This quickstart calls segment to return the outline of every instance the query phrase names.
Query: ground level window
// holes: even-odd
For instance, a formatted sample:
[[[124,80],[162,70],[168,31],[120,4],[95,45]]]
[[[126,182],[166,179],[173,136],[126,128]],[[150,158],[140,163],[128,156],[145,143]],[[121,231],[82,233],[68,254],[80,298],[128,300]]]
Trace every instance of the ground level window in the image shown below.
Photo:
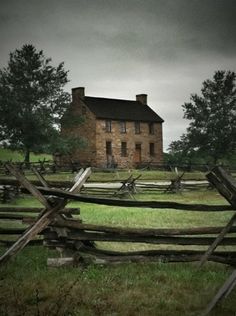
[[[107,156],[112,155],[112,142],[110,141],[106,141],[106,154]]]
[[[149,150],[150,156],[155,156],[155,147],[154,143],[150,143],[149,146]]]
[[[127,143],[125,142],[121,142],[121,155],[122,157],[126,157],[127,155]]]

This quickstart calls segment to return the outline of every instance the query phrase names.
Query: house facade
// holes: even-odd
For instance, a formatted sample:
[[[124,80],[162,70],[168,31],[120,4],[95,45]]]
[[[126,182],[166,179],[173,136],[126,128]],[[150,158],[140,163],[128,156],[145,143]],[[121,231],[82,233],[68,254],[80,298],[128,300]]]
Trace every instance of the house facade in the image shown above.
[[[101,168],[108,167],[131,168],[141,164],[150,162],[158,164],[163,162],[163,150],[162,127],[163,119],[150,108],[147,104],[147,94],[142,94],[136,95],[136,101],[94,97],[85,96],[85,88],[80,87],[72,89],[72,102],[69,110],[73,115],[82,117],[82,122],[73,128],[69,129],[62,126],[62,133],[80,137],[84,140],[85,146],[74,151],[70,157],[74,161],[78,162],[82,165],[88,165]],[[63,157],[64,161],[70,158],[68,157]]]

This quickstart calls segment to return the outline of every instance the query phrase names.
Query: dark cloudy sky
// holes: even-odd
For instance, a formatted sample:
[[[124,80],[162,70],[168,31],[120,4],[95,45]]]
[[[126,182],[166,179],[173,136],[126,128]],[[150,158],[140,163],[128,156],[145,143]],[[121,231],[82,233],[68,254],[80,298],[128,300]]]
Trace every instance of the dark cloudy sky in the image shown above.
[[[125,99],[134,99],[136,94],[147,93],[149,105],[165,120],[164,127],[164,145],[166,149],[170,142],[177,139],[184,132],[188,122],[182,119],[183,113],[181,105],[189,100],[190,94],[195,92],[199,93],[204,79],[211,78],[215,70],[236,70],[236,0],[4,0],[0,0],[0,68],[6,66],[9,58],[9,52],[21,47],[26,43],[31,43],[38,49],[42,49],[47,57],[52,57],[54,64],[65,61],[65,68],[69,70],[70,83],[65,87],[69,92],[72,87],[86,86],[86,95],[110,97]]]

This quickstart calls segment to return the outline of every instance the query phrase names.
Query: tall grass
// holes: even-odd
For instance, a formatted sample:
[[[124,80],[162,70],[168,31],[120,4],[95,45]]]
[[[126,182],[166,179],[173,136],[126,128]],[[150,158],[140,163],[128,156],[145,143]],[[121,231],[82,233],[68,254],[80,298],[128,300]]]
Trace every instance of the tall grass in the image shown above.
[[[59,315],[112,315],[129,316],[133,315],[168,316],[192,316],[200,313],[230,273],[224,266],[209,264],[201,270],[197,270],[194,264],[126,264],[118,266],[90,266],[85,269],[74,268],[46,269],[46,259],[49,253],[40,247],[37,252],[27,248],[11,263],[4,270],[5,275],[1,274],[0,311],[1,315],[39,315],[44,316]],[[235,315],[235,292],[217,308],[212,315],[219,316],[225,315],[231,316]]]

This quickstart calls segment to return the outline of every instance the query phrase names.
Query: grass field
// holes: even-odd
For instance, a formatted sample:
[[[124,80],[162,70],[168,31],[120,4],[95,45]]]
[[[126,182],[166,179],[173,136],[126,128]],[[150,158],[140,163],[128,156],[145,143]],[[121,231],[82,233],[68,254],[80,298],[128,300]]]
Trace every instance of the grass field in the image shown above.
[[[100,182],[118,181],[126,179],[131,175],[134,177],[141,175],[137,182],[144,181],[168,181],[171,179],[176,177],[175,173],[155,170],[147,171],[142,171],[133,169],[129,171],[109,172],[110,173],[104,172],[93,172],[88,181],[96,182]],[[66,173],[61,173],[63,174],[47,175],[44,177],[49,180],[73,180],[76,174]],[[205,180],[205,174],[201,172],[190,172],[192,173],[187,173],[183,175],[183,180]]]
[[[55,256],[56,252],[42,247],[27,247],[7,265],[0,268],[0,315],[72,315],[141,316],[190,316],[199,315],[213,297],[217,290],[231,273],[232,268],[219,264],[207,263],[200,271],[195,264],[166,263],[148,264],[125,264],[114,266],[97,266],[91,265],[86,268],[62,268],[58,269],[48,268],[46,264],[47,258]],[[81,210],[81,218],[87,223],[129,227],[176,227],[217,226],[224,225],[231,216],[232,212],[213,213],[191,212],[168,210],[158,210],[114,207],[72,202],[69,206],[79,206]],[[155,200],[169,200],[190,203],[225,204],[224,199],[214,191],[185,192],[181,194],[160,194],[136,195],[136,199]],[[234,291],[210,314],[217,316],[236,316],[236,292]],[[98,243],[98,246],[108,249],[119,250],[134,250],[158,247],[141,244],[120,243]],[[12,205],[36,206],[40,205],[32,198],[25,197],[17,200]],[[1,226],[9,224],[2,221]]]
[[[24,157],[23,154],[18,151],[14,151],[6,149],[0,147],[0,161],[10,161],[10,160],[14,162],[15,161],[24,161]],[[48,154],[37,154],[31,153],[30,156],[30,161],[32,162],[36,162],[45,158],[47,160],[52,160],[52,156]]]

